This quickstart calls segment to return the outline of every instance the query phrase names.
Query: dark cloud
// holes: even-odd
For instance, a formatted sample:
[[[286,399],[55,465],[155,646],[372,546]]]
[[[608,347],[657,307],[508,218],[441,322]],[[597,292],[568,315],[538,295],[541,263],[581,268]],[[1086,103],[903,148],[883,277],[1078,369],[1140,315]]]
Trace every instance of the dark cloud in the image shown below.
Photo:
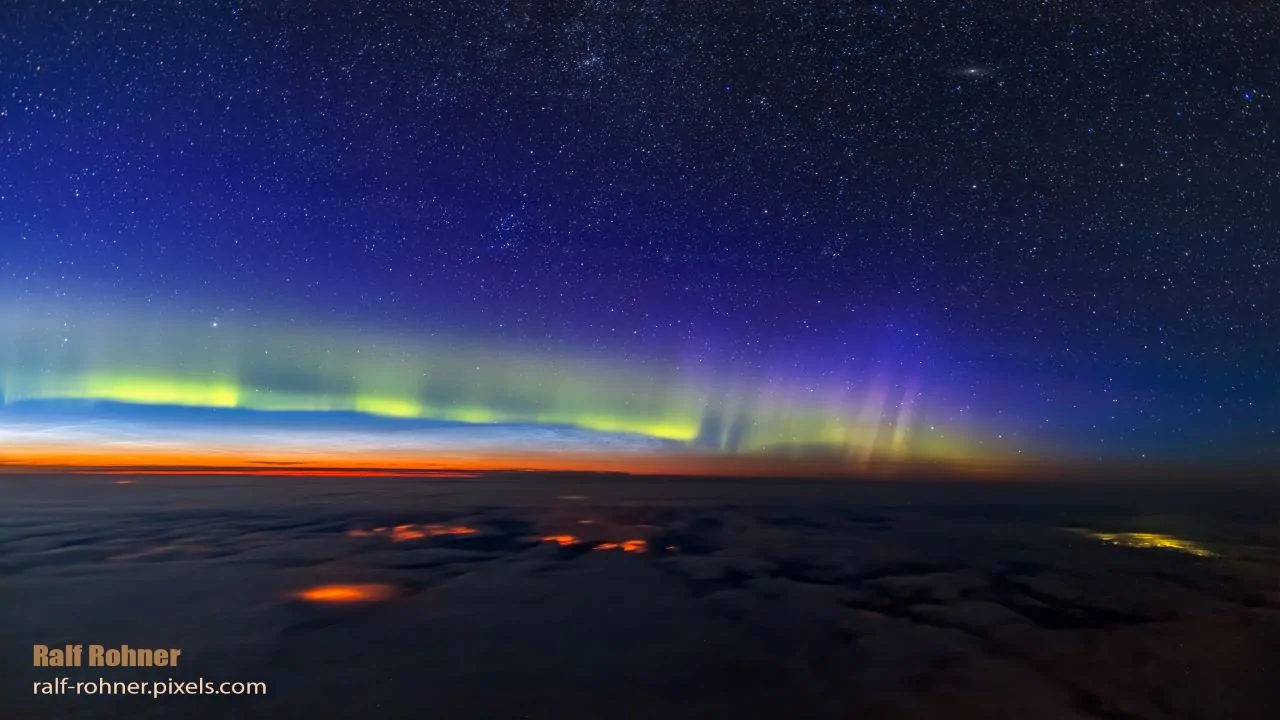
[[[700,482],[510,475],[462,480],[138,477],[133,485],[115,485],[112,478],[8,477],[0,484],[9,511],[0,517],[0,648],[0,701],[23,717],[350,717],[375,713],[383,717],[848,717],[1261,718],[1279,699],[1272,677],[1280,659],[1280,595],[1274,590],[1280,539],[1247,508],[1180,540],[1202,543],[1213,555],[1105,543],[1065,527],[1161,535],[1186,531],[1178,507],[1256,505],[1266,498],[1228,500],[1216,493],[1152,495],[1138,505],[1117,490]],[[33,670],[29,647],[36,643],[108,643],[183,648],[185,663],[172,677],[266,681],[268,698],[52,698],[31,696],[31,682],[56,676],[97,677],[98,671]],[[298,599],[302,590],[334,584],[390,589],[383,601],[328,607]],[[108,679],[155,680],[156,670],[111,670]],[[646,552],[595,549],[628,540],[646,541]]]

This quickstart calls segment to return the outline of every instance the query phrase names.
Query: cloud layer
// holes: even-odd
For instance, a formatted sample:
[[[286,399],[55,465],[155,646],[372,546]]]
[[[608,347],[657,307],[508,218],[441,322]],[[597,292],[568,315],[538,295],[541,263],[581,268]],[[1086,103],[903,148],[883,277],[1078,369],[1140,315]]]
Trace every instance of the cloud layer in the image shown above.
[[[7,580],[0,611],[6,666],[2,700],[26,717],[163,717],[178,712],[256,717],[423,717],[871,717],[1262,717],[1278,700],[1272,671],[1280,665],[1280,536],[1263,510],[1276,498],[1184,491],[1157,494],[1087,488],[855,485],[506,475],[457,480],[209,478],[140,477],[124,486],[109,478],[4,478],[10,510],[0,521],[0,568]],[[43,678],[20,650],[39,643],[93,642],[182,647],[189,664],[174,676],[268,681],[267,699],[32,698],[29,682]],[[1213,554],[1105,541],[1120,532],[1178,538]],[[121,671],[111,679],[154,679],[142,671]]]

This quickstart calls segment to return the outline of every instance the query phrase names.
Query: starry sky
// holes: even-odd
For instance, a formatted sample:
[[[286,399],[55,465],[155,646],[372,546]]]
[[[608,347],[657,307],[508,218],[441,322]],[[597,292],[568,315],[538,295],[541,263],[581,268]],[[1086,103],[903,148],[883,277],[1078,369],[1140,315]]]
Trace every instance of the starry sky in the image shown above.
[[[327,411],[413,419],[634,436],[643,451],[673,443],[721,453],[883,446],[913,458],[1260,463],[1280,459],[1280,89],[1280,9],[1265,1],[1115,3],[653,2],[39,2],[23,0],[0,8],[0,279],[6,408],[51,399],[258,410]],[[8,413],[0,428],[30,428],[29,415]],[[425,367],[446,386],[424,387]],[[341,355],[317,371],[315,356]]]

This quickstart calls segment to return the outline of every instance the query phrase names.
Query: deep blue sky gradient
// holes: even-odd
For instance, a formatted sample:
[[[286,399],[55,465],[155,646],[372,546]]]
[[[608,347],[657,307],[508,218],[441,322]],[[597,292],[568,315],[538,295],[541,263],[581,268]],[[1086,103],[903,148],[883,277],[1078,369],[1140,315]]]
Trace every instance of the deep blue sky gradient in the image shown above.
[[[164,305],[202,322],[261,314],[361,327],[443,328],[520,343],[821,380],[865,365],[869,358],[910,369],[972,403],[975,413],[1015,423],[1081,457],[1271,459],[1280,447],[1280,241],[1280,127],[1278,10],[1264,1],[1210,7],[1176,1],[1136,7],[1077,1],[1052,4],[746,2],[724,5],[645,3],[82,2],[10,2],[0,12],[0,284],[8,296],[90,298],[100,306]]]

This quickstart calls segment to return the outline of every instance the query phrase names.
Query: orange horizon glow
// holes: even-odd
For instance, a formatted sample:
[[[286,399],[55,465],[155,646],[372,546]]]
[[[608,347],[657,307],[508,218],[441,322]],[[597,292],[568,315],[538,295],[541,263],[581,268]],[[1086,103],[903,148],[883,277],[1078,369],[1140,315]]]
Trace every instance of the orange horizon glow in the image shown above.
[[[887,481],[920,479],[989,482],[1036,480],[1083,481],[1102,479],[1170,481],[1176,479],[1191,481],[1211,475],[1217,479],[1251,481],[1276,477],[1275,470],[1162,464],[1055,462],[1029,460],[1018,463],[915,462],[890,459],[865,463],[832,456],[792,456],[764,453],[728,455],[687,450],[657,453],[578,453],[544,452],[473,454],[420,453],[333,449],[322,454],[258,447],[245,450],[175,446],[124,449],[100,445],[44,444],[36,446],[8,446],[0,449],[0,475],[39,474],[159,475],[168,476],[360,477],[462,479],[483,477],[486,473],[525,472],[617,473],[638,476],[735,477],[837,479]]]
[[[17,468],[0,466],[0,474],[64,472],[71,474],[98,475],[113,475],[126,474],[144,476],[253,476],[280,477],[379,477],[410,478],[415,477],[453,479],[480,478],[484,472],[456,472],[425,470],[409,470],[357,469],[343,470],[320,467],[312,469],[280,469],[255,467],[241,468],[203,468],[199,467],[157,468],[140,468],[127,466],[107,467],[38,466]],[[134,480],[123,479],[114,481],[118,485],[136,484]]]
[[[50,447],[6,449],[0,457],[0,473],[40,473],[170,475],[251,475],[293,477],[404,477],[475,478],[484,473],[514,471],[614,472],[641,475],[835,477],[895,478],[921,474],[949,474],[987,479],[998,479],[1026,471],[1034,466],[1007,466],[896,462],[853,464],[839,458],[810,458],[767,455],[722,455],[687,452],[664,454],[584,454],[534,453],[485,456],[388,454],[370,451],[336,451],[320,456],[256,449],[234,454],[193,449],[156,449],[121,451],[97,447]]]

